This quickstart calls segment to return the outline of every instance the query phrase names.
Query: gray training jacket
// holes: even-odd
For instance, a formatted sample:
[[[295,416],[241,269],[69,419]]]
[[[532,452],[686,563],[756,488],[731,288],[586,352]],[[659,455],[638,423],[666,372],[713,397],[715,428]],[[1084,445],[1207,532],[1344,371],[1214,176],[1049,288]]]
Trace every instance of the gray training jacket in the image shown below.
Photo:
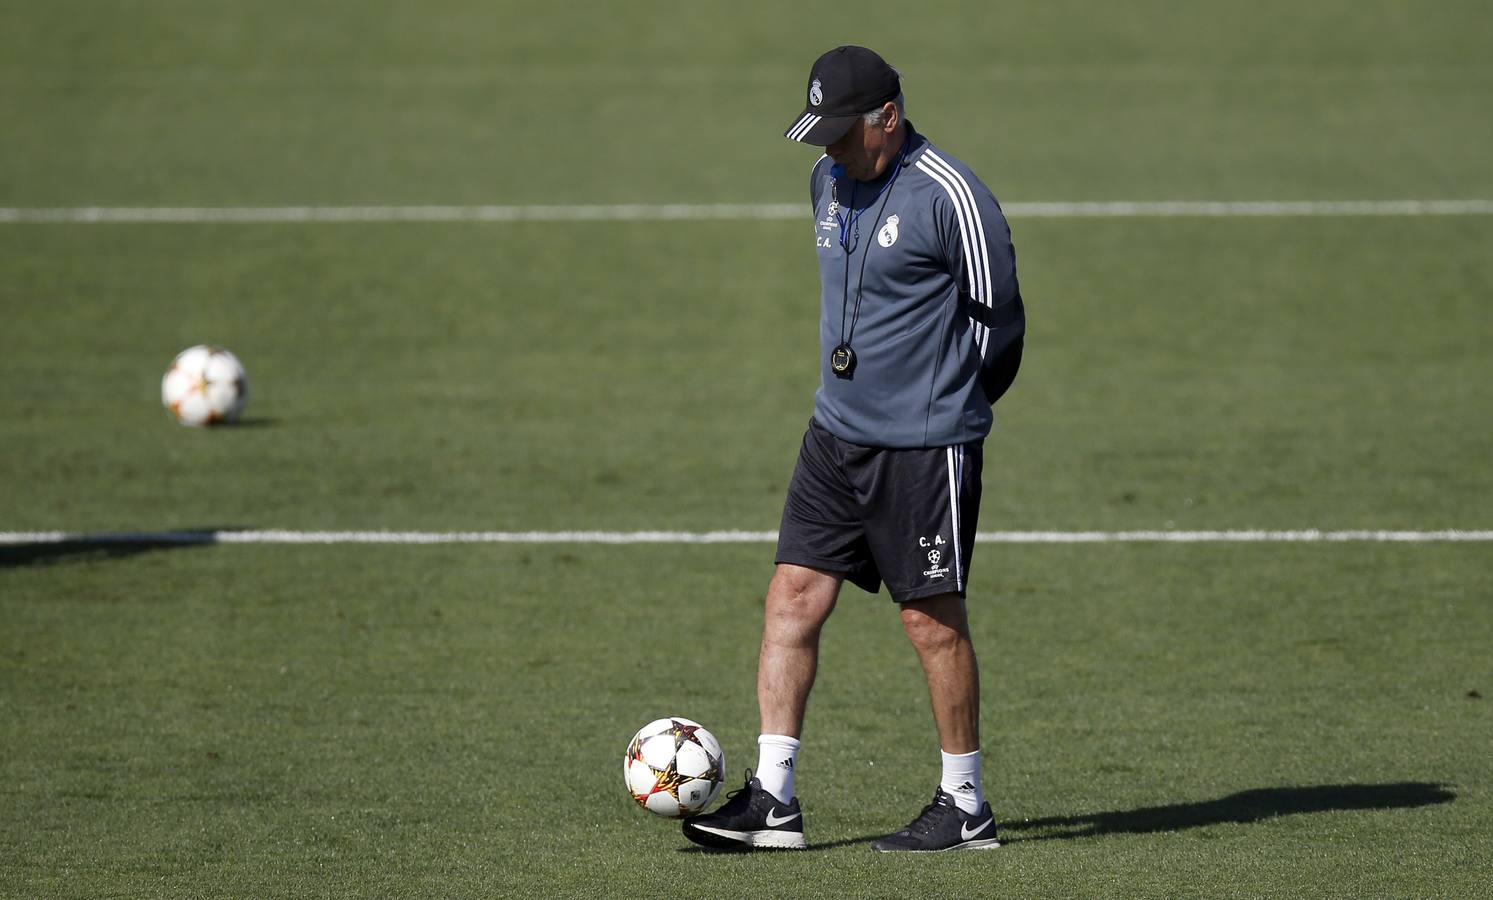
[[[983,440],[993,424],[992,404],[1009,386],[1019,366],[1025,323],[1008,224],[993,194],[962,162],[942,152],[909,126],[904,154],[874,183],[832,176],[832,160],[825,155],[814,166],[810,181],[821,282],[821,385],[816,396],[814,418],[833,434],[851,443],[884,448],[941,447]],[[843,343],[852,347],[856,362],[848,378],[831,370],[830,354]]]

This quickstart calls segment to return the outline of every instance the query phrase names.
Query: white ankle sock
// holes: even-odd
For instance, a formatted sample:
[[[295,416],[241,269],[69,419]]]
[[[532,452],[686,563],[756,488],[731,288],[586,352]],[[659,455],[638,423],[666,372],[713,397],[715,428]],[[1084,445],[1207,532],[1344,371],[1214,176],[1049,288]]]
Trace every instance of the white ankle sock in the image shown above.
[[[968,814],[977,814],[985,803],[981,775],[981,753],[977,750],[967,754],[952,754],[941,751],[942,765],[941,789],[953,797],[959,809]]]
[[[785,735],[761,734],[758,739],[759,755],[755,776],[760,780],[762,787],[783,803],[791,803],[794,797],[794,781],[796,758],[801,745],[799,740]]]

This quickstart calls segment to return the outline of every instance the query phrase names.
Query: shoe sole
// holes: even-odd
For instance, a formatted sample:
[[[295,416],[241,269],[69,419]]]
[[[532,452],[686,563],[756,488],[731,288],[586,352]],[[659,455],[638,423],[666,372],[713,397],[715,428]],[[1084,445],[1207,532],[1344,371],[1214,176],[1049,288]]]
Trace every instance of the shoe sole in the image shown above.
[[[773,831],[769,830],[742,832],[691,824],[683,828],[685,836],[699,845],[717,849],[735,849],[748,848],[802,850],[808,848],[802,832]]]
[[[873,845],[875,851],[885,853],[934,853],[967,850],[980,850],[993,849],[999,847],[1000,843],[998,839],[989,839],[985,840],[964,842],[950,847],[931,849],[924,849],[893,847],[889,848],[880,847]]]

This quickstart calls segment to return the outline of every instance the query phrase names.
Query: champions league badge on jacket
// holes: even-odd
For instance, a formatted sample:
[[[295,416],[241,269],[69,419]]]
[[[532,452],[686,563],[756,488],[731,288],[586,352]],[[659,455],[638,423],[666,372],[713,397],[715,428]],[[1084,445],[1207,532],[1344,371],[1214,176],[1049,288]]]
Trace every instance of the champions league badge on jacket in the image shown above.
[[[819,223],[820,230],[834,231],[838,230],[840,226],[838,214],[839,210],[839,205],[837,201],[832,199],[829,204],[825,216]]]

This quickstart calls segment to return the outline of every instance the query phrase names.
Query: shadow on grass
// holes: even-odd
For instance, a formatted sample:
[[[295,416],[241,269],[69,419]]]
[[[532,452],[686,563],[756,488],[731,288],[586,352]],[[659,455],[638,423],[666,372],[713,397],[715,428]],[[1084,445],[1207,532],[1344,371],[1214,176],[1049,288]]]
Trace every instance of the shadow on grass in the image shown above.
[[[1181,830],[1219,824],[1245,824],[1286,815],[1342,811],[1411,808],[1453,802],[1457,795],[1444,784],[1415,782],[1353,785],[1327,785],[1265,788],[1242,791],[1214,800],[1000,823],[1000,833],[1058,830],[1049,833],[1003,838],[1003,843],[1082,838],[1113,834],[1142,834]]]
[[[240,529],[217,527],[153,533],[107,533],[80,535],[65,540],[43,540],[0,545],[0,569],[123,559],[154,551],[199,547],[217,543],[218,532]]]
[[[999,823],[1002,844],[1095,837],[1112,834],[1142,834],[1183,830],[1219,824],[1246,824],[1286,815],[1342,811],[1411,808],[1453,802],[1457,795],[1444,784],[1404,782],[1387,784],[1284,787],[1247,790],[1214,800],[1123,810]],[[871,842],[885,833],[810,844],[808,851],[825,850]],[[691,845],[678,849],[681,853],[726,854],[749,852],[745,850],[715,849]],[[1012,832],[1045,831],[1057,829],[1051,833],[1011,837]]]
[[[677,849],[678,853],[687,854],[720,855],[741,855],[751,853],[780,853],[789,855],[805,851],[767,848],[756,850],[749,848],[712,848],[692,844]],[[809,843],[806,851],[819,851],[860,844],[866,844],[885,836],[888,832],[880,832],[875,834],[826,842]]]

